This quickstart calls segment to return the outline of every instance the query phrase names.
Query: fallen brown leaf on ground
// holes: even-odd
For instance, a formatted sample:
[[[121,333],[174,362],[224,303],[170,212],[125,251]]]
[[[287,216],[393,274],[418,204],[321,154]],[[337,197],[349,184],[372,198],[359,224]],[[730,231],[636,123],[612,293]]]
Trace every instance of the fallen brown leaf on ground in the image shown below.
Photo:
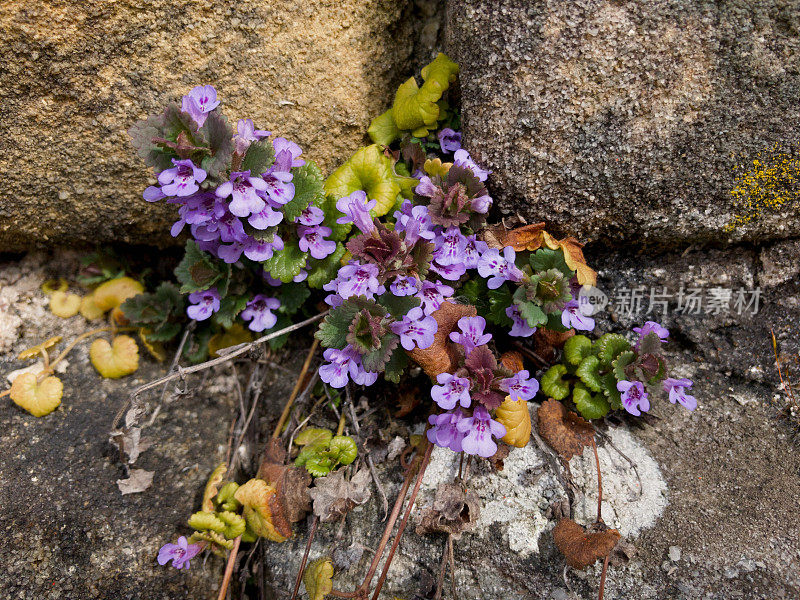
[[[465,491],[460,484],[451,484],[445,483],[438,486],[432,507],[424,508],[419,518],[416,531],[420,535],[437,532],[452,534],[455,539],[459,539],[462,532],[472,530],[480,515],[480,502],[478,496],[472,491]]]
[[[570,566],[577,569],[582,569],[609,555],[621,537],[618,531],[614,529],[603,529],[602,524],[594,526],[588,530],[571,519],[562,519],[553,530],[553,536],[556,545]]]
[[[537,412],[538,422],[538,430],[544,441],[560,454],[564,459],[568,460],[574,455],[582,454],[584,447],[590,447],[594,436],[594,431],[590,424],[574,412],[568,411],[561,402],[553,399],[547,399],[539,408]]]

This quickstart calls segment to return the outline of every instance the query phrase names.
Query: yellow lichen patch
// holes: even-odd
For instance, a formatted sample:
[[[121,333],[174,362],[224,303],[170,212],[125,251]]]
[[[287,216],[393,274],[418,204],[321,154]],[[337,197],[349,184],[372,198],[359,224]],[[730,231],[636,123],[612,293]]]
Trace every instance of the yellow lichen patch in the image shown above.
[[[507,444],[517,447],[525,447],[530,439],[531,431],[531,420],[527,402],[523,400],[512,400],[510,396],[507,396],[504,401],[496,411],[496,418],[506,429],[506,434],[501,440]]]
[[[62,340],[62,336],[54,336],[39,344],[23,351],[17,357],[22,360],[35,357],[41,354],[42,351],[48,350],[56,345]]]
[[[126,300],[145,291],[141,283],[129,277],[120,277],[106,282],[96,288],[93,295],[95,303],[100,310],[105,311],[119,307]]]
[[[58,280],[52,279],[46,281],[41,285],[41,289],[43,293],[49,296],[56,291],[66,292],[68,288],[68,282],[63,278],[59,278]]]
[[[752,161],[752,165],[748,162],[734,167],[736,186],[730,192],[737,211],[733,218],[725,227],[725,231],[729,232],[759,217],[765,210],[778,211],[785,207],[793,208],[800,204],[800,159],[778,151],[779,147],[777,143],[772,147],[761,151]]]
[[[30,373],[24,373],[15,379],[10,390],[10,397],[13,402],[36,417],[44,416],[52,412],[60,405],[63,392],[63,384],[57,377],[51,376],[47,377],[41,382],[37,382],[37,375]]]
[[[55,315],[62,318],[69,318],[77,314],[81,303],[81,298],[76,294],[66,292],[58,290],[53,292],[50,296],[50,300],[49,304],[51,312]]]
[[[135,372],[138,367],[138,347],[134,339],[126,335],[121,335],[114,338],[111,344],[105,339],[95,339],[90,348],[90,360],[102,377],[114,379],[120,378]]]
[[[80,314],[89,321],[100,319],[104,313],[96,303],[92,294],[82,297],[79,309]]]

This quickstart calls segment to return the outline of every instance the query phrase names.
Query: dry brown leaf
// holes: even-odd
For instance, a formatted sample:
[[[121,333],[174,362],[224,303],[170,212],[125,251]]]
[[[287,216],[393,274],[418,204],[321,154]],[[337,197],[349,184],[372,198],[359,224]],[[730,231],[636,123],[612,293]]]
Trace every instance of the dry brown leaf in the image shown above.
[[[407,416],[421,403],[421,394],[419,388],[416,386],[407,386],[399,391],[397,402],[399,406],[398,410],[394,414],[395,417],[400,418]]]
[[[495,471],[502,471],[504,468],[504,461],[508,456],[510,452],[510,447],[507,443],[498,442],[498,448],[495,454],[487,458]]]
[[[600,559],[604,559],[615,547],[621,536],[616,529],[607,529],[601,524],[596,524],[588,530],[571,519],[562,519],[553,530],[553,535],[556,546],[565,557],[568,564],[572,567],[578,569],[583,569]]]
[[[553,399],[547,399],[539,408],[537,412],[538,422],[538,430],[543,439],[564,458],[568,460],[574,455],[582,454],[584,447],[590,447],[594,437],[594,432],[592,426],[576,413],[567,410],[561,402]]]
[[[141,469],[131,469],[127,479],[119,479],[116,482],[120,490],[123,495],[142,492],[149,488],[152,484],[154,472]]]
[[[480,502],[476,493],[472,491],[465,491],[460,484],[445,483],[438,485],[432,507],[423,509],[418,520],[416,531],[419,535],[437,532],[452,534],[455,539],[460,539],[462,532],[473,529],[480,515]]]
[[[273,519],[273,505],[271,501],[276,493],[276,489],[260,479],[251,479],[236,490],[234,498],[244,506],[243,514],[253,532],[257,535],[279,543],[284,541],[291,536],[291,529],[288,536],[279,529]]]
[[[510,396],[506,396],[502,404],[496,409],[495,416],[496,420],[502,424],[506,429],[506,434],[501,440],[507,444],[520,448],[526,446],[530,439],[532,426],[528,404],[525,400],[513,400]]]
[[[455,328],[459,318],[476,316],[477,312],[475,306],[457,304],[447,301],[441,304],[440,308],[430,315],[437,321],[438,329],[435,335],[433,344],[424,350],[417,348],[408,352],[409,356],[422,367],[428,376],[434,379],[441,373],[454,371],[458,358],[455,350],[449,340],[449,335]]]
[[[543,232],[544,245],[553,250],[562,249],[565,261],[568,267],[576,272],[578,282],[582,285],[596,285],[597,273],[587,265],[582,251],[583,245],[576,239],[572,237],[567,237],[561,240],[557,240],[547,232]]]
[[[538,249],[542,246],[544,239],[543,235],[545,226],[544,222],[534,224],[530,224],[507,231],[504,241],[504,246],[511,246],[515,251],[519,252],[527,250],[534,251]]]
[[[267,445],[257,477],[264,480],[276,488],[276,494],[271,500],[271,507],[273,511],[273,522],[281,532],[291,531],[291,524],[302,520],[311,507],[308,489],[311,484],[311,477],[306,469],[284,464],[285,458],[285,452],[280,441],[272,439]]]
[[[313,500],[313,510],[322,522],[328,522],[335,521],[358,505],[364,504],[369,498],[371,494],[369,485],[371,477],[368,469],[362,469],[352,476],[351,480],[347,481],[344,476],[346,469],[340,469],[327,476],[315,479],[315,486],[309,490],[309,494]]]
[[[524,369],[523,357],[521,353],[516,351],[507,351],[501,355],[500,360],[501,365],[513,373],[516,373]]]

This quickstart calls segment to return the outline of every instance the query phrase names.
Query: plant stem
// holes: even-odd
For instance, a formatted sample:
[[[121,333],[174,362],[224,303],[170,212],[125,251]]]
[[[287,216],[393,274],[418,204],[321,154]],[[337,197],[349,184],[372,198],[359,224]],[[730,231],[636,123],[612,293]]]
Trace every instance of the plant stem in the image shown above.
[[[218,600],[225,600],[228,588],[233,571],[241,541],[241,535],[234,539],[234,545],[229,555],[222,583],[218,597]]]
[[[600,580],[599,589],[598,600],[603,600],[605,583],[608,566],[609,563],[610,553],[606,555],[604,562]]]
[[[309,351],[296,382],[272,435],[272,439],[277,439],[289,416],[293,403],[299,392],[314,355],[320,342],[315,338]]]
[[[407,508],[399,527],[389,552],[373,595],[371,600],[377,600],[383,586],[395,552],[398,547],[421,485],[425,471],[430,460],[433,448],[433,444],[428,442],[425,454],[420,465],[415,486],[410,497]]]
[[[314,515],[305,550],[297,576],[291,598],[290,600],[295,600],[297,595],[310,551],[311,544],[316,533],[319,520],[318,516]]]
[[[337,436],[341,436],[343,434],[345,425],[346,417],[345,413],[343,411],[342,413],[339,420],[339,421],[336,434]]]
[[[601,510],[602,506],[602,478],[601,474],[599,458],[596,443],[594,437],[592,439],[592,445],[594,453],[596,464],[597,475],[598,481],[598,493],[597,516],[596,522],[602,522]]]

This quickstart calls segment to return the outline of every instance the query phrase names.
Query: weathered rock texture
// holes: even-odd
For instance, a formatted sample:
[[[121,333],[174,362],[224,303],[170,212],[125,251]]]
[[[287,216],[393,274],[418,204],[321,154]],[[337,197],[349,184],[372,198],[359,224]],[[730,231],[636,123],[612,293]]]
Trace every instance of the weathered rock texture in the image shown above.
[[[504,213],[518,212],[532,219],[546,219],[565,230],[588,239],[622,239],[628,243],[674,244],[710,240],[774,238],[800,234],[797,202],[784,204],[784,214],[772,210],[728,236],[723,229],[736,212],[730,192],[735,186],[735,167],[782,153],[796,157],[800,131],[800,35],[800,3],[795,0],[750,0],[732,3],[692,2],[685,0],[585,0],[571,1],[464,0],[447,3],[447,52],[460,63],[465,146],[494,173],[488,182]],[[797,197],[797,189],[783,181],[774,195]]]
[[[215,3],[125,0],[120,2],[48,0],[36,3],[14,0],[0,5],[0,146],[0,171],[5,175],[0,206],[0,250],[15,249],[41,241],[53,244],[118,241],[163,242],[172,211],[167,207],[145,205],[140,198],[149,175],[132,150],[125,132],[131,124],[203,82],[216,85],[229,117],[252,117],[260,127],[296,140],[326,171],[345,160],[363,141],[370,119],[384,110],[400,77],[405,75],[418,38],[426,46],[435,43],[437,23],[429,2],[415,3],[372,0],[281,2],[267,0]]]

